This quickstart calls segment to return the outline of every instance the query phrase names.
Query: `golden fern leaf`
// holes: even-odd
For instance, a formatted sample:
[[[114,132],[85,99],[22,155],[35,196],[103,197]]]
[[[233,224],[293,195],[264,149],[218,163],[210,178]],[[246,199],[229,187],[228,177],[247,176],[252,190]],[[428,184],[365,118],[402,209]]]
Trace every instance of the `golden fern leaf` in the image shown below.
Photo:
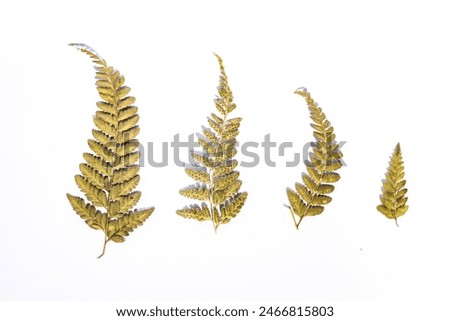
[[[91,203],[87,203],[81,198],[67,194],[70,203],[75,211],[91,228],[103,230],[105,237],[102,254],[98,257],[104,256],[107,242],[123,242],[128,234],[143,223],[154,211],[153,207],[131,211],[141,197],[141,192],[133,191],[139,183],[139,166],[134,164],[139,158],[137,134],[139,133],[137,107],[132,105],[135,101],[134,97],[128,95],[130,88],[123,85],[125,81],[124,76],[114,69],[91,48],[83,44],[70,44],[74,47],[90,56],[96,65],[96,85],[99,95],[104,100],[96,103],[99,109],[94,116],[94,124],[97,128],[92,131],[94,139],[89,139],[88,144],[93,153],[83,153],[86,163],[79,164],[81,175],[75,175],[77,185]],[[101,212],[97,207],[104,208]]]
[[[247,192],[239,192],[242,183],[239,179],[239,172],[235,170],[238,164],[233,158],[237,152],[236,146],[241,118],[228,118],[229,114],[236,108],[221,57],[215,54],[218,60],[221,73],[218,90],[219,95],[215,100],[215,106],[221,116],[213,113],[207,118],[210,128],[202,127],[202,134],[198,134],[198,141],[204,152],[192,152],[193,159],[196,163],[194,167],[185,167],[186,174],[198,182],[180,190],[181,195],[197,200],[202,201],[201,206],[195,204],[184,207],[176,212],[180,216],[201,221],[207,220],[212,221],[215,232],[219,225],[227,223],[240,212],[247,198]]]
[[[403,215],[407,212],[408,208],[406,204],[408,197],[406,197],[407,189],[403,187],[406,185],[406,180],[404,180],[404,164],[400,144],[398,143],[395,148],[390,161],[389,166],[385,175],[385,179],[382,183],[382,193],[380,197],[381,204],[377,206],[377,210],[390,219],[394,219],[398,227],[397,218]]]
[[[313,123],[310,125],[314,128],[313,135],[316,140],[312,145],[312,152],[309,156],[309,161],[306,165],[307,173],[302,173],[302,183],[295,183],[295,191],[287,187],[287,195],[290,205],[285,207],[289,208],[297,230],[303,218],[307,216],[313,216],[321,214],[324,210],[324,205],[330,203],[332,199],[328,194],[333,193],[334,187],[331,183],[335,183],[340,179],[340,175],[334,172],[342,167],[342,160],[343,155],[335,138],[334,130],[322,110],[318,105],[311,97],[310,93],[304,88],[298,88],[295,93],[305,98]],[[297,220],[296,216],[300,217]]]

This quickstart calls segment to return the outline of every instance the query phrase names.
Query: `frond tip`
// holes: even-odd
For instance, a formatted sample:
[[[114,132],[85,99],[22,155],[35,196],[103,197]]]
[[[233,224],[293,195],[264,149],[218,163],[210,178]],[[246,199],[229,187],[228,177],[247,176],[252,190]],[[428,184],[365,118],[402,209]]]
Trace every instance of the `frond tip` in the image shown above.
[[[220,69],[220,77],[218,91],[218,95],[214,101],[218,114],[213,113],[207,118],[210,128],[202,127],[202,134],[197,135],[199,144],[203,150],[199,152],[191,152],[196,165],[185,168],[185,173],[197,182],[180,190],[180,194],[191,199],[202,201],[201,206],[193,204],[176,211],[177,214],[185,218],[195,219],[199,221],[212,221],[215,232],[219,225],[227,223],[239,213],[247,198],[247,192],[239,192],[242,182],[239,178],[239,173],[236,169],[238,162],[232,158],[238,153],[236,148],[241,118],[229,118],[229,114],[236,108],[221,57],[216,54]]]
[[[294,93],[305,98],[313,122],[311,125],[314,129],[313,134],[315,141],[312,145],[312,151],[307,164],[307,172],[302,174],[302,183],[295,183],[295,190],[287,188],[287,196],[290,205],[284,205],[289,209],[297,230],[304,217],[319,215],[324,211],[324,205],[330,203],[332,199],[329,195],[334,191],[334,185],[330,185],[340,180],[340,175],[335,171],[342,167],[342,160],[343,155],[335,138],[334,130],[330,123],[326,118],[322,110],[312,98],[310,94],[305,87],[300,87]]]
[[[85,53],[92,58],[95,65],[97,90],[102,101],[97,102],[98,110],[94,117],[94,124],[97,128],[92,131],[93,139],[87,140],[92,153],[83,153],[86,163],[80,164],[81,175],[74,176],[76,183],[89,202],[85,202],[83,198],[66,194],[73,209],[91,228],[103,231],[105,236],[103,251],[99,257],[104,256],[106,244],[111,241],[116,242],[123,242],[126,236],[145,221],[154,211],[153,207],[136,210],[132,209],[138,202],[141,196],[141,192],[135,191],[140,179],[138,165],[134,164],[139,158],[138,143],[136,137],[139,131],[137,123],[139,119],[137,112],[138,108],[134,106],[135,98],[128,95],[131,88],[124,86],[125,78],[120,72],[111,67],[95,50],[84,44],[69,44],[77,49]]]
[[[404,178],[404,164],[400,144],[398,143],[395,148],[393,153],[386,173],[385,178],[382,182],[382,193],[380,197],[381,204],[377,206],[377,210],[389,219],[394,219],[397,226],[398,226],[397,218],[405,214],[409,208],[406,204],[408,197],[406,197],[407,189],[405,188],[406,182]]]

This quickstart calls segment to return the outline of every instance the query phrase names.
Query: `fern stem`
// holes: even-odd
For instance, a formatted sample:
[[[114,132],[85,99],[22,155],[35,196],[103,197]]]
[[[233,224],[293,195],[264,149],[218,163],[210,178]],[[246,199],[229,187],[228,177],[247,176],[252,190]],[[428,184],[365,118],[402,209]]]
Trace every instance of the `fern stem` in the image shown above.
[[[106,234],[105,233],[105,237],[102,253],[96,258],[99,259],[105,254],[106,246],[107,242],[109,241]]]
[[[297,224],[296,222],[296,227],[298,231],[299,227],[299,226],[301,222],[305,216],[300,216],[300,218],[298,222]]]
[[[398,228],[399,226],[397,221],[397,217],[394,217],[395,223],[397,226]]]
[[[211,221],[212,221],[215,233],[217,234],[217,227],[215,221],[214,213],[213,196],[214,189],[213,176],[214,178],[213,173],[214,173],[212,169],[211,170],[209,174],[210,176],[210,185],[208,186],[209,190],[209,197]]]
[[[215,209],[213,193],[214,193],[214,182],[215,172],[214,168],[212,168],[209,174],[210,174],[210,184],[209,189],[210,187],[210,206],[211,216],[214,228],[215,233],[217,236],[217,231],[218,225],[221,223],[217,223],[216,224],[214,214],[215,216],[214,207]],[[223,142],[222,140],[223,138],[223,133],[225,129],[225,122],[226,124],[228,114],[225,114],[223,119],[223,123],[221,127],[221,132],[220,130],[218,141],[218,145],[216,149],[216,154],[218,151],[218,146],[221,146]],[[220,215],[218,219],[220,219],[222,215],[222,214],[219,207],[216,212]]]
[[[292,207],[285,204],[283,205],[288,208],[290,211],[294,224],[297,230],[299,229],[298,225],[296,220],[295,215],[293,211]]]

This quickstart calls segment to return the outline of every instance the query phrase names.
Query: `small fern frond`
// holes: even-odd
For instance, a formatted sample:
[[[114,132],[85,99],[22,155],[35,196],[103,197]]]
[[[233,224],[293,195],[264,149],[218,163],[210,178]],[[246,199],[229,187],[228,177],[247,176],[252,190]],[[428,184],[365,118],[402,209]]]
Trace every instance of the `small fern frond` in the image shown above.
[[[382,193],[380,197],[381,204],[377,206],[377,210],[389,219],[394,219],[398,227],[397,218],[403,215],[407,212],[408,208],[406,204],[408,197],[406,198],[407,188],[405,188],[406,182],[404,178],[404,164],[400,144],[398,143],[395,148],[385,175],[385,178],[382,183]]]
[[[98,54],[95,50],[84,44],[72,44],[70,45],[85,53],[94,60],[96,72],[96,87],[102,101],[97,102],[98,110],[94,117],[94,124],[97,128],[92,131],[93,139],[88,139],[88,145],[92,152],[83,154],[86,163],[79,164],[81,175],[76,175],[75,180],[79,188],[83,192],[90,203],[86,203],[82,198],[66,194],[74,210],[91,228],[103,230],[105,237],[103,251],[99,258],[104,254],[106,245],[109,241],[118,242],[123,242],[128,234],[143,223],[154,211],[154,207],[131,211],[141,197],[141,192],[134,190],[140,181],[139,166],[135,164],[139,157],[138,147],[139,143],[136,137],[139,131],[137,124],[139,119],[137,112],[138,108],[134,106],[135,98],[128,95],[131,88],[124,86],[125,78],[102,58]],[[104,208],[102,211],[96,208]]]
[[[324,205],[330,203],[332,199],[328,194],[334,192],[334,186],[330,184],[337,182],[341,176],[336,171],[342,167],[342,160],[343,155],[335,138],[334,129],[319,106],[311,97],[310,93],[304,88],[298,88],[295,93],[305,98],[310,114],[312,121],[313,135],[316,140],[312,145],[312,152],[309,156],[309,160],[306,165],[307,173],[302,173],[302,183],[295,183],[295,190],[287,188],[287,195],[290,205],[285,207],[289,208],[297,230],[303,218],[307,216],[313,216],[321,214],[324,210]]]
[[[198,142],[203,152],[192,152],[192,156],[196,164],[192,167],[186,167],[184,172],[198,183],[179,190],[180,194],[186,197],[201,201],[201,206],[193,204],[176,211],[177,214],[183,217],[203,221],[207,220],[212,221],[215,232],[219,225],[227,223],[240,212],[247,198],[247,192],[239,192],[242,182],[239,178],[239,173],[236,169],[238,162],[233,159],[237,153],[237,138],[242,118],[229,118],[229,114],[236,108],[221,57],[215,54],[218,60],[221,74],[219,82],[218,95],[215,100],[215,106],[219,114],[212,113],[207,119],[210,128],[202,127],[202,134],[198,134]]]

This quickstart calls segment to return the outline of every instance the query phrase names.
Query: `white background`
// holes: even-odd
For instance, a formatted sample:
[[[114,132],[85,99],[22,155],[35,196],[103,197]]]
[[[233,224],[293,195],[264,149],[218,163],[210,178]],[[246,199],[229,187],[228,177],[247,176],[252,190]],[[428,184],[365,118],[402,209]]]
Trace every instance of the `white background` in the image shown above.
[[[270,1],[91,1],[85,2],[3,1],[0,12],[0,91],[1,147],[0,300],[185,300],[399,300],[450,300],[450,285],[448,184],[448,124],[450,53],[447,42],[450,26],[445,1]],[[93,47],[113,66],[123,73],[140,108],[140,143],[155,142],[157,161],[160,157],[161,142],[170,142],[178,132],[183,139],[206,123],[206,116],[213,111],[219,71],[212,51],[222,55],[238,108],[232,113],[243,118],[239,140],[261,142],[268,132],[276,143],[293,142],[297,149],[280,158],[272,151],[275,169],[261,163],[253,168],[240,168],[243,190],[250,192],[247,202],[239,216],[214,234],[210,221],[201,223],[176,216],[175,210],[192,202],[178,195],[178,190],[192,182],[180,167],[174,166],[170,149],[170,165],[164,168],[142,167],[139,189],[144,194],[138,206],[156,206],[153,216],[121,244],[109,244],[106,255],[98,261],[103,234],[88,228],[72,209],[65,196],[67,192],[81,196],[74,181],[93,126],[92,119],[98,98],[94,84],[94,70],[88,57],[66,45],[71,42],[83,42]],[[300,180],[304,165],[289,169],[284,163],[312,137],[308,112],[303,99],[292,92],[299,86],[307,86],[334,126],[338,140],[347,142],[342,150],[347,167],[343,168],[331,202],[322,215],[305,219],[297,232],[286,207],[285,188]],[[403,146],[410,210],[399,220],[400,228],[376,211],[381,183],[391,152],[398,141]],[[263,157],[263,148],[256,150]]]

